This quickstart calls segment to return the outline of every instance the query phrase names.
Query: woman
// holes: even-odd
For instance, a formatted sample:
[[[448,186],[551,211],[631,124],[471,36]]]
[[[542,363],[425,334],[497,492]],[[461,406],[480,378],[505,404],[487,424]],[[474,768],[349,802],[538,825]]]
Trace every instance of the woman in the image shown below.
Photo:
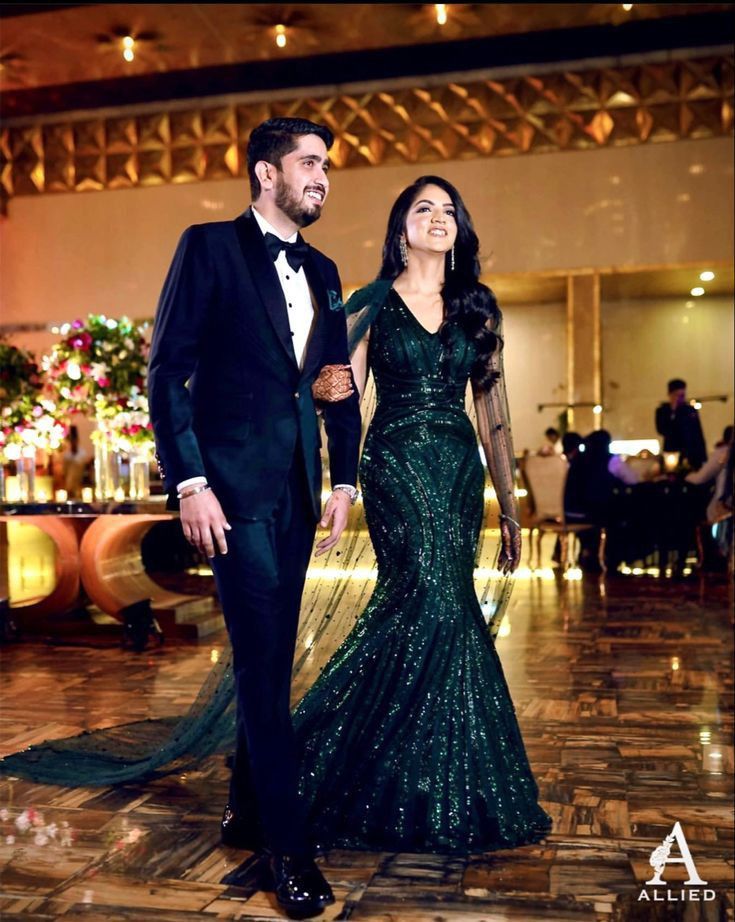
[[[478,240],[458,190],[440,177],[424,176],[400,194],[391,211],[379,280],[356,294],[350,302],[352,359],[357,386],[363,393],[368,369],[372,369],[379,400],[367,434],[360,467],[365,513],[378,564],[378,582],[368,607],[295,712],[294,723],[303,752],[302,791],[310,805],[313,834],[322,845],[371,849],[460,853],[511,847],[540,839],[551,823],[537,803],[538,792],[528,762],[502,669],[475,593],[473,572],[484,507],[484,475],[474,431],[463,405],[467,379],[472,381],[480,437],[501,508],[501,571],[513,571],[520,561],[520,531],[514,490],[513,457],[502,380],[500,315],[491,291],[479,282]]]

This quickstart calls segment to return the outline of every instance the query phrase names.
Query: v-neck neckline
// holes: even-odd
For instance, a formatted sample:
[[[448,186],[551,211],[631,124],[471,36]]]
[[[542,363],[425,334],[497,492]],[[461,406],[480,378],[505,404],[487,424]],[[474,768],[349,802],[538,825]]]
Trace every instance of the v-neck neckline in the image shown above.
[[[397,290],[393,287],[391,287],[391,291],[395,294],[404,310],[412,319],[415,324],[428,336],[433,338],[438,337],[442,327],[445,321],[443,320],[438,329],[434,332],[427,329],[418,319]]]

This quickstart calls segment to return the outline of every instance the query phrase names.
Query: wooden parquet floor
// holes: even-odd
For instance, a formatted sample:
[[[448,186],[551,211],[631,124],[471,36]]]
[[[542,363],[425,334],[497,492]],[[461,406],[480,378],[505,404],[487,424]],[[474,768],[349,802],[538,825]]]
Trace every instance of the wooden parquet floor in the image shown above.
[[[432,855],[331,852],[320,861],[338,899],[322,918],[362,922],[480,922],[560,920],[733,920],[733,698],[731,596],[724,578],[675,580],[615,576],[568,582],[558,578],[517,582],[507,631],[497,642],[544,804],[555,824],[545,844],[461,860]],[[245,871],[223,883],[250,856],[219,845],[218,826],[229,774],[220,755],[206,760],[196,771],[120,788],[61,788],[15,780],[0,780],[0,913],[3,919],[170,922],[198,919],[270,920],[282,918],[272,897],[253,888]],[[103,633],[96,639],[10,643],[2,649],[0,745],[4,754],[43,739],[147,717],[180,713],[195,694],[224,638],[194,644],[172,643],[139,654],[121,650],[113,635]],[[667,889],[643,886],[653,873],[648,858],[679,820],[702,880],[699,902],[652,899]],[[668,864],[665,876],[673,897],[689,892],[684,867]]]

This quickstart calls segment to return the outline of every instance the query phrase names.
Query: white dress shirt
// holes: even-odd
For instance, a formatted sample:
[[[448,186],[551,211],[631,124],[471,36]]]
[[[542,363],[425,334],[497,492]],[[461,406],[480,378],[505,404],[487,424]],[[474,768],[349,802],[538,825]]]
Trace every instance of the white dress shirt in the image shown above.
[[[314,318],[314,309],[310,291],[303,266],[296,273],[287,261],[285,250],[282,249],[274,263],[286,303],[294,351],[299,368],[302,368]],[[298,235],[297,231],[286,239],[252,206],[252,213],[263,235],[268,232],[289,243],[296,242]],[[197,476],[181,482],[177,485],[177,492],[188,486],[207,483],[205,476]]]

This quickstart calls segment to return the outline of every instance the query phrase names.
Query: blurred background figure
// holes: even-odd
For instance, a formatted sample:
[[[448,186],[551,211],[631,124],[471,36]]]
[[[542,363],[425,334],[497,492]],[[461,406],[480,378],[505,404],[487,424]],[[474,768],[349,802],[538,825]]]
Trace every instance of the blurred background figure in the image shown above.
[[[69,498],[77,498],[81,496],[81,489],[85,479],[85,475],[92,459],[91,454],[84,448],[80,444],[78,428],[72,424],[67,437],[68,445],[62,456],[62,468],[64,488],[67,492]]]
[[[697,470],[687,475],[686,481],[703,488],[701,517],[702,563],[705,568],[711,570],[720,570],[726,565],[728,557],[732,552],[733,520],[733,453],[734,429],[731,424],[725,428],[722,438],[717,444],[707,461]]]
[[[584,441],[583,437],[578,432],[570,431],[565,433],[561,440],[563,454],[570,463],[578,455],[580,447]]]
[[[667,402],[662,402],[656,410],[655,421],[657,431],[664,439],[663,450],[666,452],[680,452],[680,461],[685,461],[692,470],[697,471],[707,459],[707,455],[702,427],[697,409],[687,402],[687,385],[684,380],[676,378],[669,381],[667,386],[669,398]]]
[[[545,440],[539,449],[538,454],[545,456],[556,454],[561,454],[563,449],[561,437],[559,431],[553,427],[549,427],[544,431]]]
[[[611,436],[607,430],[598,430],[587,436],[571,462],[565,488],[564,498],[565,518],[571,523],[593,524],[595,528],[579,533],[580,551],[578,566],[588,572],[600,572],[599,552],[601,529],[606,527],[610,519],[610,510],[614,487],[621,483],[631,485],[639,482],[639,476],[620,457],[610,452]]]

